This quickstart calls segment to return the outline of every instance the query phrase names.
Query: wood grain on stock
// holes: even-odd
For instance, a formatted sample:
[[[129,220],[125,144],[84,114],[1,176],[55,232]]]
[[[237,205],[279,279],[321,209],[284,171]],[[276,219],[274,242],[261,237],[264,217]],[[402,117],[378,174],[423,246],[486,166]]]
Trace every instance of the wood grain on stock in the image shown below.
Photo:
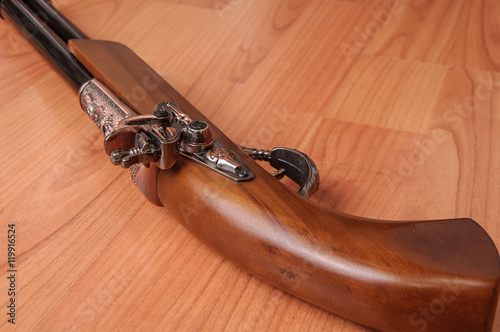
[[[400,331],[417,322],[413,315],[434,300],[445,301],[448,308],[428,330],[440,331],[444,329],[477,331],[491,329],[496,309],[497,289],[500,276],[500,263],[496,248],[484,231],[474,222],[468,219],[413,223],[378,221],[353,217],[328,210],[301,197],[286,188],[239,150],[240,158],[246,162],[257,176],[252,182],[237,183],[219,176],[199,165],[181,159],[173,169],[161,171],[159,175],[158,188],[160,198],[169,213],[200,239],[250,273],[279,288],[340,315],[384,331]],[[141,114],[148,114],[160,101],[173,101],[195,120],[207,120],[197,110],[126,46],[115,42],[84,40],[70,41],[70,49],[93,75],[102,81]],[[212,125],[216,139],[237,152],[238,147]],[[155,179],[146,179],[146,183],[137,182],[139,187],[149,186]],[[148,95],[134,93],[142,88]]]
[[[499,1],[396,1],[390,12],[389,1],[229,1],[224,5],[217,1],[54,1],[55,5],[90,37],[120,41],[132,48],[236,143],[266,148],[283,145],[304,149],[318,164],[322,178],[321,190],[312,200],[335,210],[366,217],[398,220],[472,217],[486,229],[496,244],[500,245],[499,217],[500,165],[498,66]],[[18,328],[50,330],[66,328],[111,330],[116,329],[261,329],[365,331],[364,327],[288,295],[249,275],[197,240],[166,212],[145,201],[129,180],[129,175],[110,165],[102,150],[102,138],[79,108],[76,95],[16,30],[0,21],[0,99],[2,154],[0,217],[3,226],[14,221],[19,229],[20,310]],[[201,173],[205,170],[185,163],[179,172]],[[380,28],[375,13],[389,13],[387,24]],[[441,316],[421,317],[430,329]],[[178,195],[200,184],[190,183],[188,187],[176,188]],[[6,278],[1,278],[0,289],[7,289]],[[290,216],[305,202],[299,199]],[[0,236],[0,245],[5,247],[5,236]],[[417,331],[423,324],[406,328]],[[169,186],[177,185],[174,179],[168,179]],[[3,320],[0,327],[10,328]]]

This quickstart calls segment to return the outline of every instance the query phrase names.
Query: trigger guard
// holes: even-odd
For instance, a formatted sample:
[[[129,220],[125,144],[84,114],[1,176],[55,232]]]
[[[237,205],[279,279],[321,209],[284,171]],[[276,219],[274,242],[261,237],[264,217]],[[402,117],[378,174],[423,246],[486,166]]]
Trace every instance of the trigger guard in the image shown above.
[[[311,158],[310,158],[304,153],[294,149],[278,147],[271,150],[270,161],[270,165],[277,169],[285,169],[285,175],[302,187],[298,190],[300,195],[307,198],[311,197],[319,188],[319,173],[315,164]]]

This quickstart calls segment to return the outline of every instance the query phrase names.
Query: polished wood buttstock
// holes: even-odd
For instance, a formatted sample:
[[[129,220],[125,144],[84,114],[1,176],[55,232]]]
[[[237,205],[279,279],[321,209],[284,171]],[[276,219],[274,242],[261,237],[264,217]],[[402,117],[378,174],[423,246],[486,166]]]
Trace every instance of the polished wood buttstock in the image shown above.
[[[499,261],[497,250],[490,238],[480,226],[470,219],[409,222],[390,222],[355,217],[332,211],[301,197],[262,172],[252,182],[236,183],[221,177],[201,166],[185,160],[180,160],[174,168],[160,173],[159,188],[161,200],[182,224],[204,242],[257,277],[289,293],[347,318],[384,331],[435,331],[488,331],[492,329],[498,295]]]
[[[257,277],[293,295],[347,318],[383,331],[489,331],[493,329],[499,291],[500,263],[496,247],[484,230],[471,219],[406,222],[382,221],[356,217],[329,210],[296,194],[276,180],[251,159],[214,126],[215,138],[236,152],[255,174],[255,179],[249,182],[237,183],[181,156],[174,167],[168,170],[143,169],[138,179],[140,187],[150,200],[164,205],[167,213],[174,215],[186,228],[211,247]],[[199,112],[129,49],[118,43],[83,40],[70,41],[70,48],[92,74],[103,81],[123,99],[141,113],[152,113],[157,102],[172,101],[178,104],[195,120],[206,120]],[[147,97],[134,100],[131,90],[149,86]]]

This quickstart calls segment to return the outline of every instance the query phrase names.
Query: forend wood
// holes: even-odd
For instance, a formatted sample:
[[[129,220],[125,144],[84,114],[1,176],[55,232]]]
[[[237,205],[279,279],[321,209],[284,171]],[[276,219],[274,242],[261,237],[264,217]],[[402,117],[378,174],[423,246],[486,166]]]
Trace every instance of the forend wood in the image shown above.
[[[426,331],[492,331],[494,327],[499,293],[500,261],[496,247],[484,230],[471,219],[461,219],[409,222],[373,220],[351,216],[330,210],[301,197],[284,186],[253,161],[211,123],[217,140],[234,149],[255,174],[255,180],[239,184],[181,157],[174,167],[168,170],[152,170],[150,175],[139,180],[139,186],[148,187],[161,202],[185,227],[211,247],[257,277],[289,293],[349,319],[383,331],[411,331],[416,330],[422,307],[439,313],[426,327]],[[126,102],[142,114],[151,113],[159,102],[172,101],[178,104],[195,120],[209,121],[126,46],[114,42],[83,40],[74,40],[69,43],[70,49],[92,74],[111,88]],[[140,98],[135,97],[138,88],[148,92]]]

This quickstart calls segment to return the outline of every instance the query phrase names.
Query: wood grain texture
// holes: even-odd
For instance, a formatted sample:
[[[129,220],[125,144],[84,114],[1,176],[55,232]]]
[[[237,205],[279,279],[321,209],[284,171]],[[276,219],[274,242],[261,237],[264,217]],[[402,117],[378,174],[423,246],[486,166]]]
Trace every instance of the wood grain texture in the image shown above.
[[[441,64],[458,67],[498,71],[500,63],[498,37],[500,10],[500,4],[494,1],[484,0],[475,1],[463,0],[457,1],[447,0],[438,2],[423,0],[414,1],[408,0],[396,0],[387,12],[376,12],[374,16],[384,31],[378,36],[370,41],[369,47],[365,50],[365,54],[387,56]],[[365,30],[369,35],[373,29],[369,26],[365,26]]]
[[[159,198],[170,214],[196,237],[249,273],[282,290],[339,315],[384,331],[400,331],[420,321],[413,317],[417,308],[428,306],[430,301],[453,294],[445,309],[427,330],[440,331],[444,328],[456,331],[490,331],[496,306],[497,290],[500,279],[500,259],[493,243],[482,229],[468,218],[430,222],[392,222],[359,218],[332,211],[317,205],[286,188],[252,160],[211,123],[214,139],[232,150],[256,175],[252,181],[239,183],[226,179],[198,164],[182,159],[170,169],[153,172],[159,178],[149,178],[142,184],[140,176],[146,169],[138,171],[137,184],[139,188],[153,184],[159,193]],[[147,114],[161,101],[175,102],[194,120],[207,120],[195,108],[158,75],[131,50],[122,44],[108,41],[71,40],[68,47],[91,73],[142,114]],[[135,89],[146,86],[149,93],[140,99],[133,96]]]
[[[499,90],[498,55],[498,5],[493,0],[401,3],[386,1],[155,1],[54,1],[54,4],[91,38],[116,40],[129,45],[234,141],[265,148],[281,144],[305,150],[317,163],[322,177],[320,192],[311,200],[340,211],[371,218],[406,219],[472,217],[486,229],[498,247],[500,240],[498,197],[500,193]],[[6,224],[18,224],[19,330],[114,330],[179,330],[305,330],[366,331],[363,327],[288,295],[247,274],[205,246],[159,208],[145,201],[130,181],[127,173],[111,165],[102,150],[102,136],[79,108],[75,93],[13,28],[0,21],[0,134],[2,138],[0,201],[1,247],[6,247]],[[0,291],[7,290],[7,280],[1,277]],[[0,322],[2,328],[13,328],[4,321]],[[5,255],[0,268],[5,271]]]

